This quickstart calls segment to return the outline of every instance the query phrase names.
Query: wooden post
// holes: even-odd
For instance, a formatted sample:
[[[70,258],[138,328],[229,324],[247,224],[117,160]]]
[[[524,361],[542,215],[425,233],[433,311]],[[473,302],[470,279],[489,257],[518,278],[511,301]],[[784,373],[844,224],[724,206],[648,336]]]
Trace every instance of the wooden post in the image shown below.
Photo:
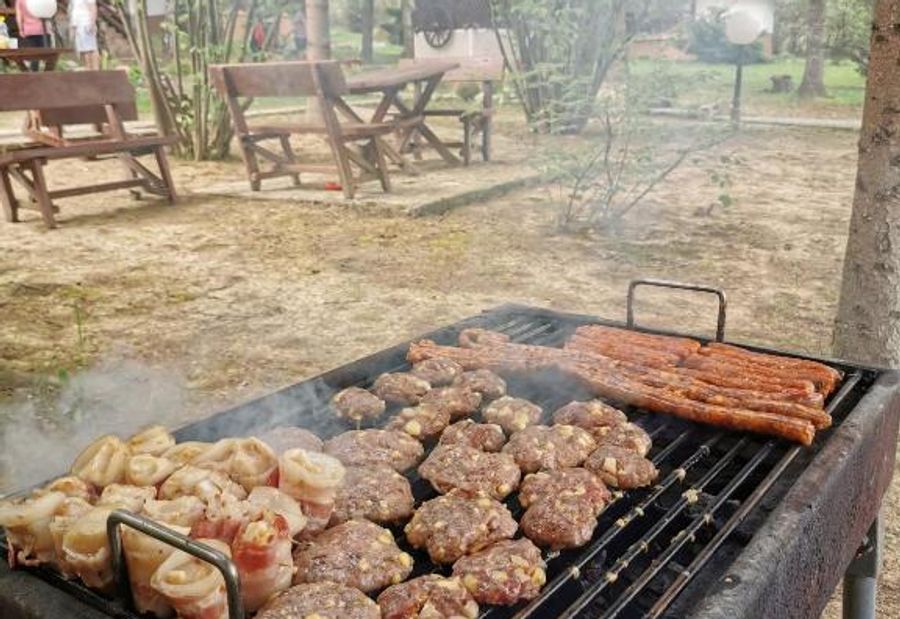
[[[306,0],[307,30],[307,59],[313,61],[329,60],[331,56],[330,31],[329,24],[329,0]],[[307,123],[312,124],[323,124],[322,111],[316,98],[310,96],[307,100]]]
[[[402,34],[403,46],[404,50],[402,54],[404,58],[414,58],[414,33],[412,17],[412,10],[413,0],[402,0],[401,5],[401,14]]]
[[[374,30],[375,26],[374,5],[374,0],[363,0],[362,6],[361,27],[362,32],[361,51],[361,58],[364,63],[371,63],[373,60],[374,52],[373,48],[374,44]]]

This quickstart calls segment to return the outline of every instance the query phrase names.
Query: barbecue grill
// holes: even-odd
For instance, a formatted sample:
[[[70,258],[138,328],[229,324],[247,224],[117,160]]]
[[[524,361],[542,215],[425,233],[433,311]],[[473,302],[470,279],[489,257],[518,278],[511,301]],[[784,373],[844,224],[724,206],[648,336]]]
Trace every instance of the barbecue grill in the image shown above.
[[[880,503],[892,476],[900,412],[899,373],[832,360],[815,359],[842,370],[845,379],[826,404],[835,421],[833,427],[818,434],[811,449],[751,434],[733,433],[635,409],[627,410],[630,418],[650,432],[655,444],[650,456],[661,472],[656,486],[621,494],[603,513],[592,541],[581,549],[546,554],[548,582],[537,599],[511,608],[483,607],[482,617],[493,619],[512,617],[663,617],[734,618],[818,617],[846,569],[845,611],[856,617],[874,616],[874,578],[877,561],[877,519]],[[407,342],[176,431],[177,440],[209,441],[258,433],[282,425],[309,427],[326,439],[349,428],[329,410],[328,400],[335,391],[353,385],[368,387],[380,373],[406,370]],[[0,616],[5,618],[62,617],[97,619],[104,617],[136,618],[123,595],[106,597],[43,567],[12,570],[0,566]],[[523,343],[559,346],[581,325],[593,323],[622,327],[620,322],[517,305],[505,305],[423,336],[441,343],[453,344],[462,328],[477,327],[498,330]],[[539,403],[548,414],[570,400],[591,398],[581,386],[563,375],[543,374],[536,377],[509,377],[509,393]],[[725,294],[710,288],[643,280],[630,287],[626,327],[636,328],[632,306],[636,288],[647,283],[718,294],[719,312],[716,340],[725,338]],[[429,484],[412,472],[411,479],[417,503],[435,496]],[[431,564],[426,553],[403,548],[414,555],[417,574],[448,569]],[[219,561],[228,581],[235,580],[229,561]],[[122,514],[125,525],[141,526],[141,522]],[[513,497],[508,503],[517,517],[522,511]]]

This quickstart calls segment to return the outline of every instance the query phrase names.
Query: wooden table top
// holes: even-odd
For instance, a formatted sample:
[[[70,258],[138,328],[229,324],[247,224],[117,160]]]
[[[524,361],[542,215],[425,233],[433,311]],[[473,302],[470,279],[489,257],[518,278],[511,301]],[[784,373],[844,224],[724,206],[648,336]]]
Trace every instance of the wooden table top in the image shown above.
[[[32,48],[4,49],[0,49],[0,59],[14,60],[39,60],[56,57],[63,54],[73,51],[67,48],[46,48],[34,47]]]
[[[393,67],[367,72],[348,78],[347,83],[349,90],[352,94],[363,94],[383,91],[389,88],[398,88],[410,83],[430,79],[444,74],[459,67],[459,63],[453,62],[436,61],[411,66]]]

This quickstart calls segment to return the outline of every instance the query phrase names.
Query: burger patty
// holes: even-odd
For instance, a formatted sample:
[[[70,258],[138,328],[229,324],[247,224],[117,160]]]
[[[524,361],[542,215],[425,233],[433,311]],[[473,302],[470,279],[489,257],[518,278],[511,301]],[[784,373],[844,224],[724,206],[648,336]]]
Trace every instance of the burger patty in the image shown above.
[[[450,422],[450,415],[446,409],[423,403],[416,406],[403,409],[383,427],[387,430],[394,430],[403,432],[418,440],[423,441],[433,438],[441,434]]]
[[[484,493],[500,501],[517,488],[522,474],[511,455],[499,453],[487,453],[466,445],[438,445],[419,467],[419,474],[431,483],[438,492],[446,493],[455,488],[474,493]]]
[[[462,444],[487,452],[499,452],[507,440],[501,427],[496,424],[480,424],[468,418],[450,425],[441,435],[439,444],[444,445]]]
[[[431,389],[431,385],[426,381],[408,373],[387,373],[378,377],[373,384],[372,393],[386,402],[406,406],[418,404],[423,396]]]
[[[520,504],[527,509],[533,504],[549,499],[560,498],[572,498],[583,497],[587,499],[591,506],[590,510],[595,516],[603,511],[611,496],[606,486],[598,476],[584,468],[564,468],[559,470],[543,471],[527,475],[522,482],[518,496]]]
[[[378,590],[388,585],[402,582],[413,570],[413,561],[410,555],[400,550],[389,530],[366,520],[351,520],[323,532],[307,543],[300,545],[294,553],[295,572],[294,583],[317,582],[333,582],[356,588],[366,593]]]
[[[499,540],[512,538],[519,527],[506,506],[486,495],[475,495],[459,490],[453,490],[447,494],[426,502],[419,507],[404,530],[407,540],[413,547],[426,549],[433,562],[445,564],[454,562],[463,556],[482,549]]]
[[[598,522],[590,498],[570,496],[568,497],[551,497],[540,500],[532,504],[521,518],[521,524],[524,535],[538,545],[556,550],[567,548],[576,548],[584,545],[591,539]]]
[[[428,574],[388,588],[377,597],[378,605],[381,609],[382,619],[476,619],[479,611],[478,605],[458,578],[448,578],[434,574]]]
[[[573,401],[554,412],[552,417],[554,424],[561,424],[577,426],[591,433],[595,440],[599,440],[610,428],[626,423],[628,419],[623,412],[598,400],[586,401]]]
[[[596,443],[588,432],[575,426],[567,425],[543,426],[533,425],[513,434],[501,451],[511,454],[523,473],[531,473],[543,469],[553,469],[580,466],[596,447]]]
[[[426,381],[433,387],[438,387],[451,384],[464,370],[460,364],[452,360],[440,357],[436,357],[419,362],[414,365],[410,373],[419,378]]]
[[[389,524],[404,521],[413,513],[414,501],[409,481],[402,475],[385,465],[362,467],[348,467],[342,485],[338,490],[335,498],[334,509],[330,524],[334,525],[355,519],[364,519],[380,524]]]
[[[492,402],[483,412],[484,421],[499,424],[508,435],[522,430],[531,425],[539,424],[543,411],[538,405],[523,399],[505,396]]]
[[[357,589],[331,582],[324,582],[295,585],[268,601],[255,615],[256,619],[290,619],[314,617],[321,619],[380,619],[381,613],[377,604]]]
[[[387,465],[399,472],[406,471],[420,462],[425,452],[421,443],[403,432],[377,429],[368,429],[345,432],[325,442],[323,451],[339,460],[346,466],[368,466]]]
[[[629,422],[611,428],[605,433],[597,439],[598,446],[607,445],[612,445],[622,447],[631,451],[642,457],[646,457],[652,447],[652,440],[648,433],[639,426]]]
[[[452,386],[432,390],[423,397],[422,403],[437,407],[446,411],[452,419],[456,419],[469,416],[477,411],[482,401],[482,396],[479,392],[460,386]]]
[[[459,375],[452,383],[453,386],[465,388],[480,393],[485,401],[495,399],[506,395],[507,387],[505,381],[498,375],[486,369],[476,369],[478,370],[466,371]]]
[[[513,541],[507,540],[498,542],[478,553],[461,558],[453,567],[453,575],[461,578],[463,584],[479,604],[512,605],[521,600],[529,600],[537,596],[546,581],[546,565],[541,556],[540,550],[528,538]]]
[[[357,387],[349,387],[339,392],[332,398],[331,403],[336,415],[357,422],[374,419],[385,412],[386,404],[384,400],[364,389]]]
[[[631,489],[651,485],[658,475],[658,471],[652,462],[623,447],[612,445],[602,445],[589,456],[584,465],[586,469],[594,473],[608,486],[621,489]]]

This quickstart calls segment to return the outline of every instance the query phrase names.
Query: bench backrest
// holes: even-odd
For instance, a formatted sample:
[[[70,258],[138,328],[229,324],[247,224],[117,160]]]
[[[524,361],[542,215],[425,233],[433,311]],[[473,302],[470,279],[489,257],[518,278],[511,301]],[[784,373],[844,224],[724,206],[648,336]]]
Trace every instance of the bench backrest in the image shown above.
[[[232,97],[251,98],[306,96],[323,96],[331,98],[347,94],[347,86],[341,67],[337,61],[296,61],[269,63],[217,65],[210,67],[210,74],[215,86],[223,96]]]
[[[399,63],[400,67],[417,65],[440,61],[459,63],[459,67],[448,72],[444,76],[442,82],[499,82],[503,80],[505,68],[503,58],[484,56],[482,57],[453,57],[429,59],[401,59]]]
[[[0,112],[19,111],[38,111],[42,123],[46,125],[58,125],[106,122],[107,118],[104,105],[114,105],[121,120],[137,120],[135,93],[126,71],[110,71],[95,71],[24,73],[0,75]]]

